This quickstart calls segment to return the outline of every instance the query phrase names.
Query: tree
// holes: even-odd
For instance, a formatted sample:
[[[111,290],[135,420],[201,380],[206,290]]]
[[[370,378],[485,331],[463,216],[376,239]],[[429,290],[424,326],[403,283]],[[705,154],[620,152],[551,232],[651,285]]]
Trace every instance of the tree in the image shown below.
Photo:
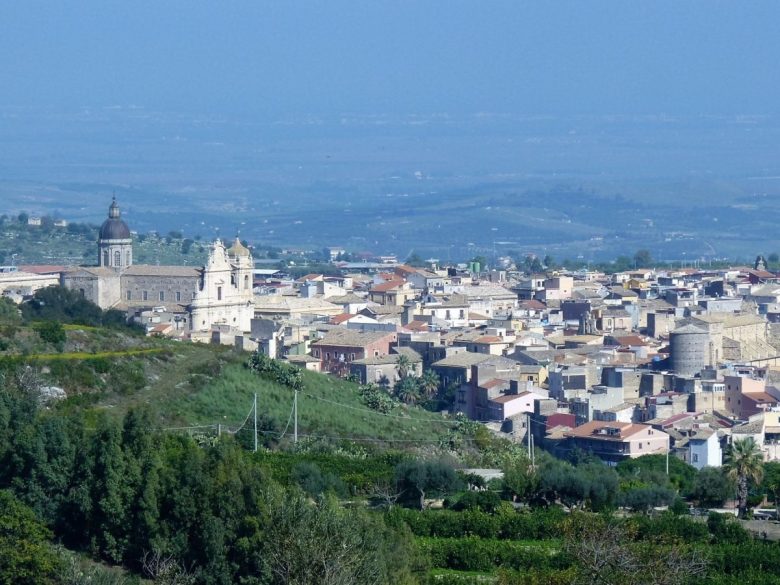
[[[636,481],[647,485],[652,484],[663,486],[670,485],[683,494],[689,493],[692,488],[696,472],[695,468],[676,457],[669,457],[669,475],[666,474],[666,463],[667,459],[665,455],[645,455],[638,458],[621,461],[615,468],[623,481]]]
[[[704,467],[698,473],[694,481],[693,487],[689,496],[696,501],[700,507],[720,507],[729,497],[733,495],[735,486],[733,481],[729,479],[722,469],[711,467]]]
[[[400,379],[395,386],[395,391],[397,398],[406,404],[415,404],[420,398],[420,389],[417,379],[413,377],[406,377]]]
[[[656,507],[669,505],[674,502],[676,495],[674,491],[667,487],[655,485],[644,486],[636,487],[623,492],[620,498],[620,504],[637,512],[646,512],[652,508]]]
[[[58,564],[58,560],[48,541],[50,533],[36,518],[32,510],[23,505],[9,491],[0,491],[0,585],[34,585],[52,583],[52,579]]]
[[[405,259],[405,264],[414,267],[425,267],[425,262],[417,253],[413,252]]]
[[[638,547],[634,545],[635,530],[618,519],[599,516],[577,514],[571,516],[564,528],[564,549],[576,562],[577,578],[575,583],[593,585],[675,585],[691,582],[706,573],[708,562],[701,549],[680,545],[669,547]]]
[[[767,495],[771,497],[776,509],[780,511],[780,463],[776,462],[769,462],[764,465],[764,473],[763,484],[766,490]]]
[[[406,378],[409,374],[412,368],[412,364],[410,359],[407,355],[403,354],[399,354],[396,361],[396,368],[400,379]]]
[[[645,249],[639,249],[635,254],[633,258],[635,268],[646,267],[650,267],[653,262],[652,257],[649,251]]]
[[[459,489],[462,483],[453,467],[441,461],[433,460],[428,461],[422,460],[412,460],[400,463],[395,470],[396,485],[403,498],[407,501],[416,501],[421,511],[425,506],[426,495],[441,495]]]
[[[752,437],[733,442],[726,453],[724,468],[729,478],[736,482],[739,514],[743,519],[747,514],[747,503],[749,487],[751,483],[756,485],[760,483],[763,477],[763,456],[758,445]]]
[[[438,376],[433,370],[426,370],[420,378],[418,385],[422,396],[429,399],[435,396],[439,388],[440,381]]]
[[[258,544],[261,549],[261,557],[268,570],[268,577],[255,581],[275,585],[338,585],[347,584],[358,585],[399,583],[405,585],[412,582],[407,561],[412,553],[408,538],[389,532],[380,519],[356,508],[346,509],[335,499],[325,497],[315,505],[296,493],[287,493],[276,496],[278,500],[269,504],[269,521]]]

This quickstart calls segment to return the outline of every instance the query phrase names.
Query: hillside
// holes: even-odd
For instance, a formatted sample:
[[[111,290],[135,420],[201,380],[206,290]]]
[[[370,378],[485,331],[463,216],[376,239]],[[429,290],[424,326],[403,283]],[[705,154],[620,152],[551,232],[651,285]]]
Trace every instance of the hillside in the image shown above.
[[[92,264],[96,262],[97,250],[96,246],[98,226],[85,224],[71,224],[64,228],[53,227],[48,220],[43,226],[29,226],[15,218],[0,215],[0,264],[48,264],[59,265]],[[143,234],[134,236],[134,258],[137,263],[145,264],[178,265],[182,264],[199,265],[204,264],[207,253],[206,243],[183,237],[182,233],[172,232],[167,235]]]
[[[56,408],[82,411],[92,420],[102,412],[118,418],[134,407],[144,407],[151,411],[155,421],[164,428],[199,427],[186,430],[209,435],[237,430],[251,410],[255,392],[258,397],[258,425],[263,437],[275,441],[286,427],[288,439],[293,429],[291,418],[293,392],[287,387],[259,376],[246,367],[249,354],[222,347],[188,344],[132,335],[123,330],[72,325],[66,327],[67,340],[61,351],[42,341],[32,326],[21,326],[2,332],[6,350],[0,352],[3,362],[22,361],[30,365],[46,385],[62,387],[69,397]],[[298,397],[298,427],[301,438],[318,439],[352,438],[360,442],[383,442],[414,445],[437,443],[446,437],[453,423],[425,410],[396,403],[394,409],[386,415],[368,409],[361,399],[356,384],[313,372],[303,372],[304,386]]]

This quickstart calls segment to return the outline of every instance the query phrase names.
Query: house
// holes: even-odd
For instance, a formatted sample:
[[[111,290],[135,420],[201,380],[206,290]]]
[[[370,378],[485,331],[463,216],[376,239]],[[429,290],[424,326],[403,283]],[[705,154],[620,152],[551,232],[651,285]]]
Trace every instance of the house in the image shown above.
[[[631,423],[592,421],[564,433],[567,440],[561,448],[567,451],[579,450],[596,455],[607,463],[616,464],[620,461],[629,458],[636,458],[649,454],[660,454],[667,453],[669,449],[669,435],[648,425]]]
[[[291,364],[310,371],[319,372],[321,371],[321,361],[318,359],[308,355],[288,355],[285,359]]]
[[[431,368],[438,376],[444,386],[454,385],[458,385],[469,382],[471,379],[472,366],[476,365],[491,359],[491,355],[472,353],[464,350],[453,354],[433,363]]]
[[[691,430],[688,439],[687,457],[685,461],[694,467],[699,470],[705,467],[720,467],[722,463],[723,454],[720,442],[716,431],[706,426],[700,426]]]
[[[509,418],[525,413],[533,413],[535,401],[546,397],[529,391],[525,391],[518,394],[504,394],[491,398],[487,400],[488,405],[487,420],[498,421],[503,421]]]
[[[780,405],[777,398],[767,392],[764,380],[757,379],[744,376],[726,376],[724,380],[725,386],[725,406],[727,411],[743,421],[758,413],[767,411]]]
[[[402,354],[409,358],[410,370],[407,374],[419,378],[422,374],[422,357],[412,350],[401,354],[392,354],[377,356],[371,356],[355,360],[349,364],[350,374],[356,377],[361,384],[372,383],[391,388],[400,378],[400,372],[398,366],[398,361]],[[411,348],[402,348],[409,350]]]
[[[327,332],[323,338],[311,343],[311,355],[321,361],[323,371],[346,376],[349,372],[349,364],[354,361],[370,357],[381,357],[389,354],[391,345],[397,341],[397,335],[393,332],[362,332],[339,328],[335,328]]]
[[[369,291],[369,301],[383,305],[403,306],[407,301],[415,298],[416,293],[411,284],[403,280],[397,279],[374,285]]]
[[[574,281],[573,277],[567,276],[553,276],[555,277],[545,279],[543,285],[543,289],[539,295],[537,295],[538,300],[548,302],[552,300],[562,300],[571,298],[574,285]]]

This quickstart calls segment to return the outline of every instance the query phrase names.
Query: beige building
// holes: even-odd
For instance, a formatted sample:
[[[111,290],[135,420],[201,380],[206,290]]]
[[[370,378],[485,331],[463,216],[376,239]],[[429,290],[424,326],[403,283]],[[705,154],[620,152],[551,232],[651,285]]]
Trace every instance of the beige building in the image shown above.
[[[615,463],[627,458],[635,458],[650,454],[662,454],[669,451],[669,435],[648,425],[613,421],[608,422],[600,421],[592,421],[573,429],[565,434],[568,439],[567,449],[580,449],[586,452],[590,452],[608,462]]]
[[[252,275],[253,265],[251,254],[238,240],[227,250],[219,239],[213,244],[206,267],[137,265],[133,263],[132,234],[122,218],[119,206],[115,198],[109,207],[108,216],[100,228],[97,250],[98,265],[74,267],[64,270],[59,278],[62,286],[79,291],[82,295],[102,308],[135,311],[164,306],[170,312],[185,315],[186,325],[190,332],[210,332],[213,327],[230,328],[239,332],[251,331],[251,320],[254,315],[254,301]],[[211,339],[210,335],[201,335],[203,339]]]

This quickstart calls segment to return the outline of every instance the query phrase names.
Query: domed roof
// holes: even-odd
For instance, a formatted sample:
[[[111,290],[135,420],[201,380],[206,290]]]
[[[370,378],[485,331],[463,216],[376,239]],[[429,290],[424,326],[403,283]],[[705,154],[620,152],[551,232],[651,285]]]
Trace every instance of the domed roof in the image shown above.
[[[130,231],[127,225],[121,218],[121,212],[114,196],[108,213],[108,217],[101,226],[99,234],[99,239],[104,240],[118,240],[131,239]]]
[[[251,253],[240,241],[238,237],[236,237],[232,245],[227,251],[231,256],[238,257],[250,257]]]

